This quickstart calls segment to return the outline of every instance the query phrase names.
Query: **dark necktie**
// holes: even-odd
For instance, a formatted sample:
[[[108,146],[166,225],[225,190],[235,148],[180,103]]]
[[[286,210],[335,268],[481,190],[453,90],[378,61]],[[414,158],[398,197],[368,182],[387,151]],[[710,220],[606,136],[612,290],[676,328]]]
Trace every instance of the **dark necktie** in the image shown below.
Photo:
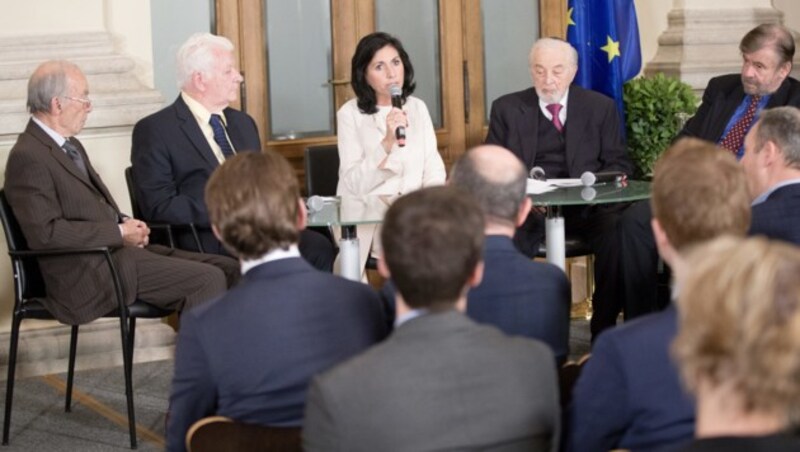
[[[226,131],[220,115],[216,114],[212,114],[208,123],[212,126],[214,140],[219,146],[225,159],[232,157],[235,153],[227,137]]]
[[[558,103],[550,104],[546,106],[547,110],[552,114],[552,122],[555,127],[559,132],[563,132],[563,125],[560,119],[559,115],[562,105]]]
[[[84,175],[88,177],[88,172],[84,161],[81,155],[76,146],[72,144],[68,139],[62,146],[65,151],[67,155],[75,164],[78,168]]]
[[[719,144],[722,147],[729,150],[736,156],[743,143],[744,138],[753,120],[757,106],[760,100],[760,96],[753,95],[745,113],[731,128]]]

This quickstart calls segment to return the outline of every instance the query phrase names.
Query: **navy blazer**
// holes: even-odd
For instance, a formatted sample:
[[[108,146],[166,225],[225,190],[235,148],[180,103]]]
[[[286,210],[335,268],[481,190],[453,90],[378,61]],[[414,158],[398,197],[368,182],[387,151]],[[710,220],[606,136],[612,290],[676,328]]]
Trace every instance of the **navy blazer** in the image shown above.
[[[467,315],[477,322],[496,326],[507,334],[524,336],[543,341],[550,346],[559,364],[565,361],[569,353],[570,297],[570,286],[564,272],[554,265],[532,261],[517,250],[510,238],[498,235],[486,236],[483,256],[485,264],[483,279],[480,285],[470,290],[468,294]]]
[[[189,222],[206,227],[200,232],[205,251],[223,255],[222,246],[207,228],[209,220],[204,198],[205,185],[219,163],[189,108],[179,95],[173,104],[138,121],[133,130],[131,156],[132,169],[136,184],[136,193],[145,221],[175,224]],[[224,112],[226,118],[228,135],[236,151],[261,151],[261,143],[255,122],[248,114],[227,107]]]
[[[585,172],[618,171],[631,175],[634,167],[627,155],[620,122],[620,117],[615,104],[609,97],[573,84],[569,90],[567,105],[567,119],[565,123],[566,161],[569,177],[578,178]],[[538,144],[538,131],[539,99],[533,87],[525,90],[504,95],[493,102],[491,109],[490,122],[486,143],[500,145],[510,150],[521,159],[529,170],[534,166]]]
[[[752,207],[752,217],[749,235],[764,235],[771,239],[783,240],[800,246],[800,182],[779,188],[771,193],[765,201]]]
[[[288,258],[261,264],[246,273],[239,284],[218,300],[202,305],[183,314],[175,354],[175,368],[167,430],[168,451],[183,451],[186,431],[194,422],[205,416],[219,414],[242,422],[263,425],[296,426],[302,423],[307,386],[313,376],[356,354],[385,337],[385,323],[377,295],[369,286],[316,270],[302,258]]]
[[[676,138],[687,136],[699,138],[716,143],[721,137],[728,122],[742,102],[745,96],[740,74],[729,74],[712,78],[709,82],[704,92],[702,103],[696,113],[685,125]],[[790,105],[800,107],[800,82],[788,76],[782,83],[776,92],[772,94],[765,108]]]
[[[593,347],[591,357],[585,365],[575,385],[571,405],[568,410],[568,427],[567,450],[579,452],[605,451],[617,448],[646,451],[653,451],[661,447],[681,444],[692,439],[694,432],[694,405],[690,396],[682,389],[677,369],[669,356],[669,347],[677,332],[677,308],[670,304],[664,311],[642,317],[605,332],[599,336]]]

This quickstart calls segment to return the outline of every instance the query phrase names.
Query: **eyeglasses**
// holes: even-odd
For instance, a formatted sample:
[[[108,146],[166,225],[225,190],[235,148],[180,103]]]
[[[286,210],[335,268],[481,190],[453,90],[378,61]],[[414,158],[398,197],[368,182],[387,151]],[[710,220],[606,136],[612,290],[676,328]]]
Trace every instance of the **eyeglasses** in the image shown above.
[[[61,96],[65,99],[67,99],[75,101],[81,103],[85,107],[90,107],[92,104],[92,100],[88,98],[80,98],[68,96]]]

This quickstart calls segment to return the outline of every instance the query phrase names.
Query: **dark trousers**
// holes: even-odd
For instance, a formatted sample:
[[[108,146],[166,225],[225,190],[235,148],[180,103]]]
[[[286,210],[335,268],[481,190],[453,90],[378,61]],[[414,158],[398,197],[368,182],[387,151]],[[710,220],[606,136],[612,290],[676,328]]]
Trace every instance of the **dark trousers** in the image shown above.
[[[590,325],[593,341],[603,330],[615,326],[617,317],[623,308],[623,302],[618,289],[619,285],[620,252],[618,226],[619,220],[628,204],[616,204],[612,205],[578,206],[567,206],[562,209],[566,234],[584,240],[591,248],[595,257],[594,269],[595,273],[595,291],[593,295],[593,313]],[[534,210],[515,234],[514,241],[519,250],[530,257],[534,257],[545,236],[544,215]]]
[[[652,214],[650,201],[639,201],[630,206],[623,214],[619,224],[621,255],[621,288],[625,303],[624,307],[626,320],[661,310],[669,303],[669,292],[668,287],[669,270],[665,267],[659,272],[659,257],[651,225]]]

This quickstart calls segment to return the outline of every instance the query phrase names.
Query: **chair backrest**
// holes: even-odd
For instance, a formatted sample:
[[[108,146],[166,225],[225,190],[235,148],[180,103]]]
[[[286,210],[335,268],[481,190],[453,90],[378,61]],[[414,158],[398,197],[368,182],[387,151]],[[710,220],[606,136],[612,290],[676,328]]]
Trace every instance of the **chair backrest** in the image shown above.
[[[45,296],[45,287],[36,258],[24,259],[17,259],[12,257],[12,267],[15,279],[15,288],[18,303],[23,299]],[[29,249],[21,228],[6,197],[4,190],[0,190],[0,217],[9,251],[25,251]]]
[[[236,452],[240,451],[263,452],[279,451],[284,452],[302,451],[300,427],[273,427],[243,424],[221,416],[211,416],[198,421],[187,431],[186,442],[188,452]]]
[[[128,166],[125,170],[125,177],[130,199],[133,218],[142,219],[141,212],[136,194],[135,189],[134,177],[132,173],[132,167]]]
[[[305,171],[306,191],[308,196],[316,195],[323,196],[336,196],[338,181],[339,163],[338,146],[334,144],[332,145],[325,145],[308,147],[305,151]]]

